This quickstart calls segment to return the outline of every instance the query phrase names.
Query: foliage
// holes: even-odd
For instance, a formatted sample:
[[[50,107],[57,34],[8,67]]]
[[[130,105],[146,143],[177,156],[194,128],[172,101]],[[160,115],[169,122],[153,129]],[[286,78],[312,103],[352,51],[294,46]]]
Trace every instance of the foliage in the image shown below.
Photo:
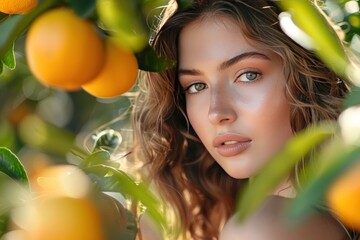
[[[162,226],[166,226],[164,217],[160,212],[160,203],[154,195],[149,191],[147,186],[141,183],[137,183],[133,178],[119,169],[119,165],[114,161],[110,160],[110,152],[103,150],[96,150],[91,154],[86,154],[86,156],[79,165],[92,181],[94,190],[105,192],[117,192],[122,194],[126,199],[140,203],[145,207],[150,215]],[[14,179],[20,184],[15,188],[11,190],[17,192],[17,188],[24,188],[24,183],[28,184],[29,179],[21,162],[9,149],[1,147],[0,150],[1,162],[0,185],[2,191],[10,188],[4,187],[10,183],[15,186]],[[23,195],[15,195],[10,199],[6,199],[0,198],[1,211],[0,212],[0,236],[6,233],[8,227],[7,223],[9,214],[12,208],[24,205],[29,201],[37,197],[37,195],[32,195],[31,191],[28,191],[28,196],[24,202]],[[137,231],[136,222],[134,213],[127,211],[126,221],[128,225],[126,233],[126,238],[122,235],[122,239],[135,239]],[[114,145],[103,145],[98,143],[94,146],[107,149],[111,149]],[[19,198],[14,200],[14,196]],[[26,185],[27,190],[30,187]],[[114,134],[119,135],[119,133]],[[13,179],[12,181],[9,177]]]
[[[309,165],[305,170],[306,175],[300,176],[300,183],[303,190],[292,204],[288,212],[289,216],[293,219],[303,219],[315,206],[327,205],[326,192],[339,177],[360,160],[360,136],[358,114],[347,114],[349,108],[353,112],[358,112],[358,107],[360,103],[359,91],[360,81],[359,68],[359,57],[360,49],[349,42],[349,39],[355,39],[359,37],[358,25],[352,26],[349,22],[348,36],[344,37],[344,42],[339,41],[336,31],[336,20],[330,19],[335,4],[336,10],[351,15],[351,9],[345,9],[346,3],[359,4],[353,1],[341,1],[337,4],[332,1],[314,1],[323,3],[321,11],[308,1],[288,0],[290,1],[275,1],[283,10],[288,12],[294,22],[311,40],[311,47],[329,67],[340,76],[351,80],[353,85],[351,92],[345,99],[344,108],[338,123],[329,128],[329,125],[308,126],[305,130],[299,133],[285,146],[283,150],[274,156],[258,175],[252,178],[249,184],[239,198],[238,205],[238,216],[241,221],[255,211],[276,186],[284,179],[299,161],[322,141],[326,139],[329,143],[315,157],[314,162],[319,162],[321,167]],[[308,48],[309,44],[303,39],[288,33],[294,40]],[[326,10],[328,15],[320,13]],[[357,5],[357,15],[360,9]],[[317,167],[315,172],[314,167]]]
[[[56,164],[74,164],[84,171],[93,184],[93,188],[102,191],[121,193],[128,201],[134,203],[132,209],[140,213],[144,207],[156,221],[166,229],[166,224],[159,201],[149,190],[148,186],[129,171],[123,170],[131,151],[128,146],[118,149],[125,144],[131,145],[131,137],[125,137],[123,132],[114,129],[127,129],[129,125],[128,111],[131,107],[132,91],[112,99],[97,99],[82,91],[66,92],[55,89],[50,89],[40,84],[31,74],[24,57],[24,43],[28,29],[32,22],[43,13],[59,6],[66,6],[72,9],[81,17],[92,22],[102,38],[109,38],[132,49],[138,62],[139,71],[161,71],[176,64],[155,54],[148,42],[166,0],[137,0],[131,1],[103,0],[40,0],[37,7],[25,14],[11,15],[0,13],[0,101],[3,105],[0,109],[0,147],[0,158],[0,196],[9,196],[0,198],[0,236],[6,233],[11,209],[22,204],[24,199],[32,198],[29,182],[36,168]],[[291,217],[300,219],[306,215],[315,204],[322,203],[327,190],[335,180],[360,159],[359,137],[349,141],[345,130],[351,128],[354,136],[360,136],[359,125],[353,125],[347,121],[341,121],[328,125],[311,126],[300,133],[256,176],[250,181],[249,186],[245,188],[238,202],[239,215],[243,220],[254,211],[277,184],[286,176],[296,163],[314,147],[325,140],[330,142],[315,158],[322,162],[321,171],[312,171],[309,166],[309,174],[300,178],[305,189],[293,203],[289,213]],[[288,33],[295,41],[315,51],[323,61],[341,77],[350,79],[354,85],[351,92],[345,100],[343,118],[352,119],[359,115],[347,115],[346,109],[356,109],[360,103],[360,80],[359,76],[360,50],[360,25],[359,2],[348,0],[321,0],[313,1],[321,7],[322,12],[307,0],[274,1],[287,13],[281,17],[288,17],[311,39],[309,43]],[[136,230],[136,215],[128,211],[128,217],[130,222],[127,239],[135,239]],[[192,0],[177,0],[180,9],[185,8]],[[9,185],[19,194],[9,195],[7,189]],[[126,153],[120,157],[115,156],[119,152]]]

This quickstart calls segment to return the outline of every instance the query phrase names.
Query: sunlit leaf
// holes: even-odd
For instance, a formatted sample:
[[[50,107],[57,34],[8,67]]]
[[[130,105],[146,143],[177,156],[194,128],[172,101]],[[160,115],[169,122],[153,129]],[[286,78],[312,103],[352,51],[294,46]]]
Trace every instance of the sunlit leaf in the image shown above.
[[[148,45],[148,46],[144,48],[141,52],[136,54],[137,59],[138,61],[139,69],[146,71],[153,72],[159,72],[172,67],[175,65],[175,62],[166,59],[161,57],[158,57],[152,47]]]
[[[292,206],[289,211],[289,216],[295,219],[300,219],[310,212],[313,208],[315,204],[319,204],[323,201],[324,195],[330,185],[345,171],[351,167],[354,163],[360,159],[360,147],[353,149],[343,149],[336,154],[328,155],[328,161],[332,162],[326,170],[325,170],[314,180],[311,183],[294,201]]]
[[[0,59],[2,59],[4,55],[8,50],[16,39],[23,33],[34,19],[40,14],[46,10],[54,5],[59,0],[48,0],[39,2],[38,6],[31,11],[26,14],[18,14],[10,15],[6,20],[1,22],[0,27]]]
[[[298,26],[312,38],[316,46],[314,50],[325,63],[337,73],[342,76],[346,76],[346,73],[349,63],[340,40],[333,29],[329,25],[328,21],[324,17],[310,1],[306,0],[288,0],[286,1],[275,1],[281,8],[291,13],[293,20],[296,24]]]
[[[108,129],[104,130],[94,136],[96,138],[93,151],[98,150],[106,150],[110,152],[112,152],[116,150],[122,142],[122,137],[121,133],[112,129]]]
[[[142,10],[147,20],[149,28],[151,29],[153,26],[157,26],[158,21],[160,16],[164,9],[168,4],[170,2],[167,0],[142,0]]]
[[[149,30],[146,25],[146,22],[142,14],[141,9],[141,2],[138,0],[128,1],[106,0],[97,0],[97,10],[99,17],[100,21],[104,23],[107,31],[112,35],[114,40],[116,43],[129,48],[136,52],[142,50],[145,46],[149,38]]]
[[[1,58],[1,62],[11,70],[15,69],[16,65],[16,62],[14,52],[14,41],[12,45],[9,49],[5,54],[3,58],[2,60]]]
[[[75,137],[73,133],[66,129],[60,128],[45,121],[35,115],[29,115],[20,123],[19,128],[19,133],[20,137],[24,142],[30,146],[55,154],[60,155],[64,155],[68,153],[72,149],[74,140]]]
[[[80,167],[88,167],[100,164],[103,164],[109,166],[115,167],[119,167],[120,165],[119,163],[114,161],[110,160],[110,154],[108,151],[104,150],[99,150],[94,152],[88,156],[80,163]]]
[[[96,8],[96,0],[68,0],[69,5],[76,13],[78,15],[84,18],[87,18],[91,16],[95,10]]]
[[[98,185],[101,191],[110,192],[119,192],[125,196],[130,196],[134,199],[141,202],[147,209],[148,214],[161,225],[165,226],[165,220],[163,216],[159,211],[160,203],[157,199],[148,189],[148,187],[140,183],[135,183],[135,181],[122,171],[108,166],[103,165],[91,166],[93,167],[84,168],[84,171],[89,174],[99,175],[98,181]],[[104,178],[105,174],[107,176]]]
[[[31,197],[30,193],[29,188],[24,188],[23,184],[16,179],[12,178],[8,175],[0,171],[0,237],[4,234],[9,230],[8,227],[14,222],[10,222],[9,219],[10,211],[15,208],[22,205],[24,201],[28,201]]]
[[[284,149],[274,156],[254,178],[249,182],[240,198],[237,206],[239,219],[242,220],[252,213],[260,205],[276,186],[290,174],[290,172],[298,161],[317,145],[326,139],[334,133],[335,129],[334,125],[330,124],[320,124],[316,126],[311,126],[300,132],[288,142]]]
[[[13,153],[8,149],[4,147],[0,147],[0,171],[6,174],[12,178],[25,184],[28,184],[28,177],[25,169],[22,163],[21,162],[14,153]]]

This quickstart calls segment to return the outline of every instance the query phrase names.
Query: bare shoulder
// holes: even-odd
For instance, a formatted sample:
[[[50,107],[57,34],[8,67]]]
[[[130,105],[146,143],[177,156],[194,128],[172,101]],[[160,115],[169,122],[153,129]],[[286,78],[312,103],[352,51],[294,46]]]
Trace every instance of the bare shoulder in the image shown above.
[[[284,211],[290,202],[288,199],[282,197],[270,196],[261,208],[251,216],[243,222],[238,222],[236,215],[232,216],[225,225],[220,235],[220,240],[234,240],[238,239],[257,240],[261,240],[265,239],[272,240],[286,240],[290,239],[295,240],[301,240],[305,239],[310,240],[320,240],[324,239],[331,240],[343,240],[348,239],[346,232],[338,222],[329,215],[320,213],[314,211],[308,218],[298,222],[293,222],[285,218]]]
[[[160,240],[164,239],[162,235],[162,233],[158,226],[156,225],[154,221],[150,216],[145,213],[145,214],[142,215],[139,222],[139,235],[138,239],[145,240]]]

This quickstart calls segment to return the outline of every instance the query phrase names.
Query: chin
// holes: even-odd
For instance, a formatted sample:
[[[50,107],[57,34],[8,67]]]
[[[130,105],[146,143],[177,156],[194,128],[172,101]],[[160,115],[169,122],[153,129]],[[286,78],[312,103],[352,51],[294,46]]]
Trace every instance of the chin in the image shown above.
[[[243,179],[247,179],[252,176],[254,175],[247,174],[243,173],[246,172],[242,169],[239,169],[233,168],[231,169],[224,169],[229,176],[235,179],[239,179],[239,180]]]

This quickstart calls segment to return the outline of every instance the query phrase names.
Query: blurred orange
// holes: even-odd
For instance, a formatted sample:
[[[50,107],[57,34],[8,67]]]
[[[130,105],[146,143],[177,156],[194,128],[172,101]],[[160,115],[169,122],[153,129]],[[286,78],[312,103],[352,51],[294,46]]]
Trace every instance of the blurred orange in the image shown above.
[[[91,22],[81,18],[68,8],[58,8],[48,11],[41,15],[31,24],[26,40],[25,46],[27,61],[31,71],[42,83],[48,86],[68,90],[75,90],[80,89],[82,85],[91,80],[99,73],[102,68],[105,61],[105,48],[102,40],[96,31],[94,26]]]
[[[0,3],[0,12],[2,12],[8,14],[18,14],[27,12],[37,6],[38,1],[36,0],[1,0]]]
[[[32,219],[31,223],[24,227],[18,224],[27,234],[26,240],[43,240],[47,239],[56,240],[65,240],[85,239],[89,240],[106,239],[110,237],[117,239],[121,239],[125,236],[127,229],[127,212],[122,204],[114,198],[91,188],[91,182],[87,175],[79,168],[73,165],[54,165],[45,167],[32,176],[30,181],[35,198],[29,206],[35,210],[31,216],[27,216],[28,219]],[[20,213],[20,219],[26,218],[27,210]]]
[[[101,216],[95,204],[87,198],[55,197],[45,197],[36,201],[35,205],[36,213],[33,217],[33,223],[32,228],[27,229],[29,235],[28,240],[78,240],[82,239],[91,240],[105,240],[101,220]]]
[[[11,123],[15,126],[18,126],[19,124],[24,118],[32,113],[33,113],[33,108],[28,103],[24,102],[20,104],[10,112],[8,118]]]
[[[360,206],[360,159],[355,165],[348,170],[335,181],[329,188],[326,195],[327,200],[330,208],[333,210],[343,223],[347,225],[348,227],[360,230],[360,216],[359,212]]]
[[[135,56],[131,51],[121,47],[112,42],[111,40],[107,39],[106,44],[106,50],[107,54],[105,66],[97,77],[93,80],[89,82],[82,86],[85,91],[94,96],[100,98],[108,98],[117,96],[124,93],[129,90],[135,84],[138,72],[138,65],[137,60]]]
[[[34,174],[30,180],[31,187],[33,192],[38,195],[51,195],[74,197],[84,197],[89,193],[90,189],[90,180],[81,169],[74,165],[55,165],[45,166]]]

